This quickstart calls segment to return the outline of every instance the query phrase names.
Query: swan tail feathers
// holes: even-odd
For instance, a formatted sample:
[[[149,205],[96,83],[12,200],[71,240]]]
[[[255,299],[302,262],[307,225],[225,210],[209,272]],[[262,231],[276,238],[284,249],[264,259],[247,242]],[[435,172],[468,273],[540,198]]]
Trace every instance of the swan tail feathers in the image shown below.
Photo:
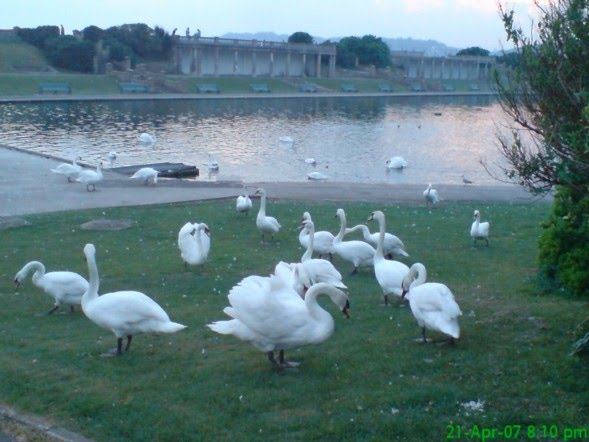
[[[188,328],[185,325],[173,322],[168,322],[163,325],[159,331],[165,333],[174,333],[183,329]]]

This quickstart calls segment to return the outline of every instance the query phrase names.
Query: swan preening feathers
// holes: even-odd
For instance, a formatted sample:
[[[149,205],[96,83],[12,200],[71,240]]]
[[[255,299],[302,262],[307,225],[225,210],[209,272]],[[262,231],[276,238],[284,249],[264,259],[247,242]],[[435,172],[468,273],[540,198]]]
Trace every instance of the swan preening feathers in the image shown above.
[[[120,291],[98,295],[99,283],[99,277],[95,254],[96,250],[94,244],[86,244],[84,252],[88,266],[89,276],[89,287],[83,295],[81,303],[83,311],[87,317],[99,326],[112,331],[117,339],[117,349],[104,355],[122,355],[122,340],[125,335],[127,339],[125,351],[129,351],[133,335],[144,333],[174,333],[187,327],[171,321],[165,311],[152,299],[143,293],[135,291]]]
[[[31,261],[24,266],[15,276],[14,280],[16,289],[22,283],[31,272],[34,272],[32,278],[33,284],[42,289],[48,295],[54,299],[54,308],[47,312],[48,314],[54,313],[62,305],[70,305],[72,311],[74,305],[80,305],[83,296],[89,285],[88,281],[78,274],[70,271],[57,271],[45,273],[45,267],[40,261]]]
[[[187,222],[180,230],[178,234],[178,246],[181,252],[181,257],[185,264],[185,268],[189,265],[199,265],[204,266],[204,263],[207,261],[210,250],[210,232],[208,226],[204,223],[193,223]]]
[[[243,187],[244,191],[243,195],[239,195],[236,200],[236,211],[246,214],[251,210],[252,206],[252,202],[248,194],[246,186],[244,185]]]
[[[349,303],[347,294],[337,288],[325,283],[314,284],[307,290],[304,300],[293,288],[290,279],[281,275],[272,275],[268,277],[248,276],[230,290],[228,297],[230,305],[223,310],[232,319],[208,324],[209,329],[221,334],[229,334],[251,344],[257,349],[266,353],[270,361],[276,369],[295,366],[284,359],[284,351],[304,346],[321,344],[331,336],[334,330],[334,321],[331,315],[318,304],[317,299],[320,295],[327,295],[348,318]],[[274,351],[279,351],[279,360],[275,361]]]
[[[485,240],[487,247],[489,244],[488,238],[489,234],[489,230],[490,226],[489,222],[480,222],[480,214],[479,210],[475,210],[473,216],[474,220],[471,226],[470,234],[473,241],[473,246],[477,246],[476,245],[477,240]]]
[[[458,319],[462,313],[451,292],[448,287],[440,283],[426,283],[426,269],[424,265],[420,263],[414,263],[402,282],[403,292],[402,296],[407,298],[412,312],[418,324],[422,329],[422,338],[424,343],[427,342],[426,335],[426,329],[442,333],[451,337],[451,342],[460,337],[460,329]]]

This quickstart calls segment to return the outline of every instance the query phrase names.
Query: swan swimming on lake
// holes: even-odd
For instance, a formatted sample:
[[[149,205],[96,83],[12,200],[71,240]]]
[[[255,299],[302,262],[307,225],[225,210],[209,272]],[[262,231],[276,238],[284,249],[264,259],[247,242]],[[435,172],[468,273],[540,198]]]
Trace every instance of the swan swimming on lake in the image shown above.
[[[82,309],[87,317],[100,327],[111,330],[117,339],[117,347],[103,356],[122,356],[122,344],[123,336],[128,337],[125,351],[129,351],[133,335],[144,333],[174,333],[187,327],[171,321],[167,313],[152,299],[143,293],[136,291],[119,291],[98,295],[99,283],[99,275],[95,257],[96,251],[94,244],[86,244],[84,252],[88,266],[89,276],[89,286],[81,300]]]
[[[146,186],[150,183],[154,185],[157,183],[159,171],[156,170],[150,167],[145,167],[136,171],[129,179],[143,180]]]
[[[82,183],[86,185],[86,190],[90,192],[90,186],[92,186],[92,191],[96,191],[95,185],[99,182],[103,180],[102,165],[100,161],[95,171],[91,170],[82,170],[78,175],[77,181]]]
[[[70,305],[72,312],[74,305],[80,305],[83,294],[87,290],[89,282],[80,275],[76,273],[68,271],[57,271],[45,273],[45,267],[40,261],[31,261],[24,266],[15,276],[14,281],[17,289],[30,273],[34,271],[32,278],[33,284],[42,289],[48,295],[54,299],[54,307],[45,314],[50,315],[60,308],[61,304]]]
[[[311,172],[307,174],[307,176],[309,180],[320,181],[325,181],[329,179],[330,178],[326,175],[320,172]]]
[[[402,297],[406,297],[409,301],[410,307],[414,316],[422,330],[422,337],[423,343],[427,343],[426,334],[426,329],[443,333],[451,337],[451,343],[460,336],[460,329],[458,319],[462,314],[461,310],[456,302],[452,293],[448,287],[440,283],[426,283],[426,278],[427,274],[425,266],[420,263],[414,263],[402,282],[403,290]]]
[[[108,157],[107,155],[110,164],[110,168],[114,168],[114,164],[118,156],[117,152],[113,151],[111,151],[110,153],[109,151]]]
[[[71,178],[76,178],[83,169],[82,166],[78,165],[77,162],[78,159],[82,160],[80,157],[76,157],[72,160],[72,164],[66,163],[62,163],[53,169],[51,169],[52,172],[66,176],[68,182],[73,182]]]
[[[156,143],[157,139],[155,136],[156,135],[151,135],[147,133],[143,132],[145,133],[141,133],[138,137],[138,140],[142,143],[148,144],[152,144]]]
[[[346,294],[337,288],[325,283],[314,284],[307,291],[304,299],[293,289],[291,279],[287,273],[284,277],[280,274],[267,277],[251,276],[245,278],[230,290],[228,297],[230,305],[222,311],[233,319],[214,322],[207,325],[211,330],[221,334],[232,335],[243,341],[248,342],[257,349],[266,353],[269,360],[277,370],[297,366],[297,363],[285,361],[284,351],[308,345],[317,345],[326,341],[333,333],[335,324],[332,316],[318,304],[317,298],[322,295],[328,295],[334,304],[348,317],[349,302]],[[274,351],[279,351],[279,360],[275,361]],[[296,272],[301,270],[297,267]]]
[[[403,157],[399,156],[395,156],[393,157],[392,157],[386,161],[386,167],[390,169],[402,169],[406,167],[407,167],[407,162]]]

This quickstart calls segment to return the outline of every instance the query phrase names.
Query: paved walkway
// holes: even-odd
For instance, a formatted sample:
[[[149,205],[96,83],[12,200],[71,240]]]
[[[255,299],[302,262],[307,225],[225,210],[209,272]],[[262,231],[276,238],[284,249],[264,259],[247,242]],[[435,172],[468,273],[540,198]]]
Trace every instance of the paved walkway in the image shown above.
[[[68,183],[66,178],[49,171],[64,160],[30,153],[0,145],[0,216],[13,216],[69,210],[123,206],[144,205],[236,197],[242,190],[242,182],[207,182],[195,180],[160,179],[156,186],[144,186],[141,182],[131,181],[126,176],[106,170],[104,181],[98,184],[95,192],[86,191],[85,186],[79,183]],[[316,201],[370,201],[388,203],[397,202],[423,204],[424,185],[365,184],[308,181],[304,182],[270,183],[247,183],[253,187],[265,187],[269,198]],[[522,202],[534,200],[531,196],[515,186],[440,185],[435,187],[445,201],[499,201]]]

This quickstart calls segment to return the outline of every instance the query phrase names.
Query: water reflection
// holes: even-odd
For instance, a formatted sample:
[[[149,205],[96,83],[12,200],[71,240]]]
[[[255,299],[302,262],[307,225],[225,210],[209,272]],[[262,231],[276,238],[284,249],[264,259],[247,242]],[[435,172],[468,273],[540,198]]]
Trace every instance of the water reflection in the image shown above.
[[[112,151],[118,152],[117,166],[165,161],[180,162],[195,165],[201,169],[199,180],[305,181],[310,170],[320,172],[337,181],[415,183],[462,183],[462,174],[481,184],[499,184],[484,173],[479,161],[482,157],[490,162],[500,161],[495,144],[495,124],[502,119],[501,109],[491,96],[452,97],[418,97],[411,97],[268,99],[222,99],[92,102],[65,102],[6,104],[0,106],[0,143],[69,158],[79,154],[86,162],[95,163]],[[398,155],[407,159],[408,167],[401,171],[387,170],[385,160]],[[138,142],[137,137],[142,131],[155,135],[158,142],[148,145]],[[206,165],[213,156],[219,163],[219,171],[210,174]],[[292,137],[293,143],[280,142],[281,137]],[[306,158],[315,158],[316,165],[306,164]]]

